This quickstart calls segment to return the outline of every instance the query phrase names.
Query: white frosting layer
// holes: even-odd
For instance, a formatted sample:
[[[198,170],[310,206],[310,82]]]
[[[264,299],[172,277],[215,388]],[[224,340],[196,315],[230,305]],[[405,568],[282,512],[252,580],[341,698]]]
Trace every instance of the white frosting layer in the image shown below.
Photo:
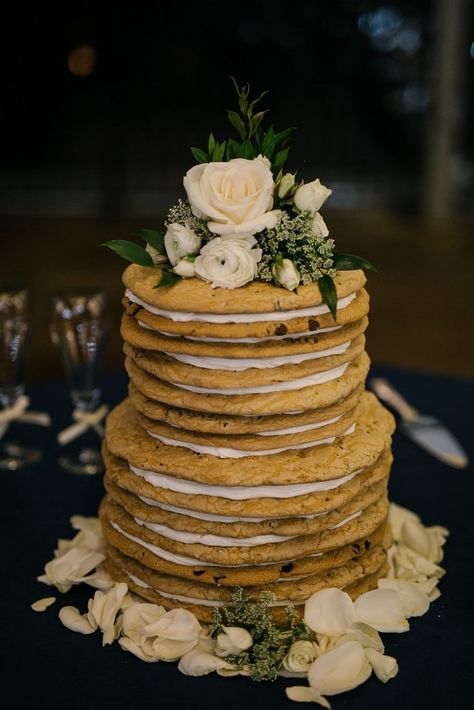
[[[157,502],[143,496],[138,496],[142,501],[148,505],[159,508],[166,511],[183,515],[201,520],[230,523],[241,522],[264,522],[270,518],[254,517],[238,517],[221,515],[195,511]],[[324,516],[328,514],[327,512],[304,515],[298,515],[298,518],[302,518],[311,519]],[[272,516],[272,519],[284,519],[289,516]]]
[[[194,336],[179,336],[191,341],[214,343],[230,343],[234,344],[241,343],[257,343],[261,342],[288,339],[297,339],[305,337],[317,335],[338,330],[343,326],[333,326],[335,327],[320,328],[316,330],[302,332],[283,335],[279,335],[263,337],[233,338],[202,337]],[[165,336],[176,338],[177,334],[154,329],[139,320],[138,324],[143,327]]]
[[[125,296],[131,301],[139,305],[149,312],[169,319],[175,322],[187,322],[192,321],[197,322],[226,324],[233,323],[267,322],[278,321],[283,321],[303,317],[316,316],[329,313],[329,308],[325,305],[316,306],[300,309],[295,309],[288,311],[279,311],[264,313],[230,313],[226,314],[204,313],[200,313],[166,310],[155,307],[147,303],[134,294],[130,289],[126,289]],[[345,308],[355,299],[357,294],[355,292],[337,301],[337,310]]]
[[[344,364],[303,378],[267,385],[237,388],[230,388],[226,389],[218,388],[209,388],[187,385],[180,383],[172,382],[171,384],[177,387],[196,393],[219,394],[230,395],[265,393],[272,393],[278,391],[294,391],[334,380],[343,375],[349,363]]]
[[[198,444],[192,442],[177,440],[157,434],[147,430],[147,432],[151,437],[160,441],[166,445],[176,446],[185,448],[201,454],[205,454],[221,458],[239,458],[277,454],[289,450],[304,449],[327,444],[333,443],[337,437],[335,436],[295,445],[290,445],[282,447],[262,450],[253,450],[247,451],[224,447],[216,447]],[[341,435],[345,436],[353,433],[355,429],[355,423]]]
[[[204,495],[233,500],[249,500],[261,498],[274,498],[283,499],[323,491],[332,490],[341,486],[363,471],[363,469],[359,469],[345,476],[335,479],[324,481],[316,481],[308,483],[281,485],[235,486],[218,486],[205,484],[184,479],[180,479],[130,465],[130,470],[155,487],[193,495]]]
[[[290,427],[282,429],[277,429],[272,431],[260,432],[255,432],[255,435],[262,436],[276,436],[299,433],[316,429],[329,425],[338,421],[343,415],[341,415],[325,421],[314,424],[310,424]]]
[[[300,535],[281,535],[269,534],[246,537],[231,537],[209,534],[202,534],[175,530],[164,525],[160,524],[147,522],[135,517],[134,519],[137,524],[149,529],[166,538],[185,544],[199,544],[211,547],[253,547],[270,544],[276,544],[297,538]],[[328,529],[330,530],[342,527],[348,522],[360,515],[362,511],[358,511]]]
[[[173,353],[165,352],[164,354],[176,360],[199,368],[237,372],[244,371],[250,369],[269,369],[278,367],[289,364],[298,364],[307,361],[345,353],[351,344],[350,340],[335,347],[315,352],[306,353],[270,358],[233,358],[196,356],[178,353]]]

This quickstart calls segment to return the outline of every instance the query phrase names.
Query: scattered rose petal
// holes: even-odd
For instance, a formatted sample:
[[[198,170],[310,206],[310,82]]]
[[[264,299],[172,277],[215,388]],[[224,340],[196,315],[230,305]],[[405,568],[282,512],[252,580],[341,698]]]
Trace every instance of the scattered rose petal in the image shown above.
[[[61,608],[58,615],[60,620],[65,627],[73,631],[84,634],[90,634],[94,632],[95,628],[91,626],[86,615],[81,615],[78,609],[72,606],[66,606]]]
[[[329,636],[336,636],[345,633],[354,621],[354,605],[349,595],[341,590],[336,588],[327,588],[314,593],[307,601],[305,605],[304,620],[308,627],[314,631],[325,634]]]
[[[183,656],[179,663],[178,668],[183,674],[193,676],[199,676],[206,675],[214,671],[223,669],[234,670],[233,666],[228,663],[222,658],[213,655],[205,651],[198,647]]]
[[[390,505],[389,514],[389,521],[393,536],[396,541],[400,540],[402,526],[409,521],[419,523],[421,522],[420,517],[415,513],[399,505],[392,502]]]
[[[430,601],[428,595],[419,585],[405,580],[389,579],[380,579],[378,582],[379,589],[392,589],[398,593],[400,598],[404,613],[407,618],[417,616],[421,616],[427,612],[430,606]]]
[[[337,639],[335,645],[339,645],[348,641],[357,641],[365,648],[372,648],[383,652],[384,648],[384,645],[378,631],[369,625],[362,623],[355,623],[344,635]]]
[[[294,686],[286,688],[286,694],[289,699],[298,702],[312,702],[317,703],[330,710],[331,706],[327,699],[311,687],[303,686]]]
[[[166,613],[164,608],[155,604],[134,602],[123,611],[122,630],[123,635],[129,637],[136,645],[140,646],[143,639],[147,637],[145,627],[153,623]]]
[[[33,611],[39,612],[43,612],[56,601],[56,597],[47,597],[38,600],[30,605]]]
[[[218,634],[216,641],[216,655],[223,657],[230,655],[237,655],[242,651],[251,647],[253,643],[252,637],[246,629],[239,627],[222,627],[223,633]]]
[[[367,680],[373,670],[366,657],[362,646],[357,641],[349,641],[318,657],[311,666],[308,672],[308,680],[312,688],[324,695],[332,695],[341,693],[356,687]]]
[[[399,595],[396,591],[389,589],[377,589],[361,595],[354,603],[356,619],[359,622],[365,623],[381,632],[398,633],[404,632],[409,629],[409,625],[405,617]]]
[[[144,651],[143,647],[135,643],[132,639],[125,636],[122,636],[118,641],[119,645],[125,650],[128,651],[140,659],[146,662],[157,662],[159,659],[153,655],[149,655]]]
[[[386,656],[376,650],[371,648],[365,649],[365,654],[371,665],[375,674],[379,680],[385,683],[396,676],[398,672],[398,664],[396,659],[390,656]]]
[[[106,593],[97,590],[93,599],[88,602],[88,619],[91,626],[96,628],[99,627],[103,633],[103,645],[110,645],[117,636],[117,630],[115,626],[116,617],[123,605],[128,593],[128,586],[124,583],[117,583]]]
[[[153,653],[158,659],[169,662],[170,661],[175,661],[187,654],[197,645],[197,639],[188,641],[182,640],[183,641],[158,637],[152,642]]]
[[[66,592],[83,577],[88,574],[106,559],[104,554],[96,552],[92,552],[84,548],[73,547],[64,554],[52,560],[45,565],[45,575],[38,578],[38,580],[57,587],[59,591]]]
[[[155,635],[166,639],[170,639],[180,641],[195,641],[198,639],[202,629],[195,616],[190,612],[184,609],[178,608],[167,612],[155,622],[147,626],[145,630],[148,635]]]

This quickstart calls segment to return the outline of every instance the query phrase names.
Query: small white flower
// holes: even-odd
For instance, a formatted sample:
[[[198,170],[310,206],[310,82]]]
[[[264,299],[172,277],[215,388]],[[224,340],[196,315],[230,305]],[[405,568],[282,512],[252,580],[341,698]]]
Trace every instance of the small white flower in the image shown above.
[[[239,627],[227,627],[223,626],[223,633],[218,634],[216,641],[216,646],[215,651],[217,656],[224,657],[230,655],[237,655],[243,651],[251,647],[253,643],[252,637],[246,629]]]
[[[240,287],[254,279],[257,274],[257,265],[262,256],[262,249],[255,248],[256,242],[254,237],[242,239],[238,238],[225,238],[217,237],[206,244],[196,258],[194,263],[196,275],[202,279],[211,282],[212,288],[221,287],[231,289]]]
[[[327,227],[323,218],[319,212],[316,212],[313,217],[312,224],[313,231],[316,236],[325,237],[329,236],[329,231]]]
[[[185,258],[181,259],[173,269],[176,274],[184,278],[191,278],[195,276],[195,271],[194,260],[189,259]]]
[[[278,189],[278,197],[283,200],[291,191],[295,184],[295,175],[291,173],[286,173],[281,179]]]
[[[298,640],[292,644],[287,654],[283,660],[283,665],[286,670],[293,673],[303,673],[307,671],[312,663],[318,655],[318,646],[309,640]]]
[[[300,275],[292,260],[283,257],[274,263],[272,269],[272,274],[276,282],[289,290],[295,290],[298,286],[300,282]]]
[[[168,226],[164,239],[165,247],[169,260],[173,266],[176,266],[184,256],[195,254],[199,251],[201,243],[200,239],[190,227],[177,223],[173,223]]]
[[[314,214],[320,209],[327,199],[332,194],[332,190],[327,188],[320,183],[319,179],[317,179],[312,182],[305,184],[298,188],[294,196],[295,205],[300,211]]]
[[[398,664],[396,659],[390,656],[386,656],[374,649],[370,648],[365,648],[365,654],[371,665],[378,679],[385,683],[396,676],[398,672]]]
[[[345,633],[352,625],[355,619],[353,602],[348,594],[337,588],[326,588],[315,593],[308,599],[305,605],[304,620],[308,627],[314,631],[329,636],[337,636]]]

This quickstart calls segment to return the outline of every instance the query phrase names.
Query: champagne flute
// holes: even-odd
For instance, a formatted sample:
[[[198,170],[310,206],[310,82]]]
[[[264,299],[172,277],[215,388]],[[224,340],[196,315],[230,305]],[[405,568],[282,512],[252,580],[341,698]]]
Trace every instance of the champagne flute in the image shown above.
[[[103,316],[106,301],[104,292],[96,290],[83,290],[58,294],[53,297],[52,308],[53,312],[50,330],[52,340],[58,349],[69,381],[70,394],[74,408],[75,417],[80,423],[82,414],[89,415],[97,409],[101,396],[97,378],[109,325]],[[94,432],[87,425],[79,435],[79,442],[66,445],[64,453],[59,458],[59,463],[66,471],[81,475],[91,475],[99,473],[103,470],[103,466],[99,443]],[[93,427],[99,432],[102,426],[98,424]]]
[[[6,442],[1,442],[9,427],[10,421],[6,415],[20,405],[25,391],[24,376],[26,361],[30,338],[31,325],[28,312],[28,294],[26,288],[17,288],[9,290],[0,291],[0,442],[0,469],[15,470],[27,467],[41,459],[41,451],[37,448],[30,446],[25,446],[18,442],[7,438]]]

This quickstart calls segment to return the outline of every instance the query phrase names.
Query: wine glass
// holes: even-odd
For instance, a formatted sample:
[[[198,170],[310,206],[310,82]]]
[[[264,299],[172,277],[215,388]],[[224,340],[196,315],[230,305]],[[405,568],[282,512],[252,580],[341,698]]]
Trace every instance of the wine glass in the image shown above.
[[[30,339],[31,325],[28,310],[28,294],[26,288],[16,288],[10,290],[0,291],[0,403],[1,407],[0,414],[12,409],[18,404],[25,391],[24,376],[27,353]],[[26,446],[16,441],[7,439],[0,447],[0,469],[15,470],[22,469],[42,459],[40,449],[30,446]],[[6,434],[10,421],[0,421],[0,440]]]
[[[58,349],[69,381],[70,395],[79,422],[81,413],[90,414],[96,410],[101,397],[101,391],[97,382],[98,371],[101,361],[109,323],[103,317],[106,299],[103,292],[96,290],[83,290],[58,294],[53,297],[50,330],[52,340]],[[104,469],[96,432],[89,427],[84,427],[84,432],[79,435],[78,441],[65,447],[65,452],[59,458],[59,463],[66,471],[81,475],[91,475],[99,473]],[[100,423],[95,429],[101,431]]]

